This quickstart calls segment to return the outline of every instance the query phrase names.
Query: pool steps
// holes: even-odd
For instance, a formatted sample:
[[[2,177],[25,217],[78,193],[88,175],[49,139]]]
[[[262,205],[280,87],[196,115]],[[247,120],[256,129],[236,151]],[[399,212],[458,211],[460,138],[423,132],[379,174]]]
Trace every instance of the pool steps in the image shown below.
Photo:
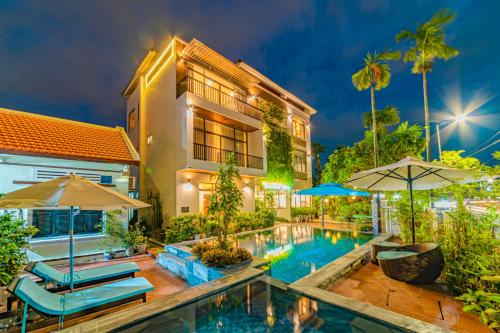
[[[165,252],[159,253],[156,263],[187,281],[190,285],[194,286],[199,285],[218,278],[223,277],[222,273],[214,269],[207,267],[190,253],[175,246],[167,245],[165,248]]]

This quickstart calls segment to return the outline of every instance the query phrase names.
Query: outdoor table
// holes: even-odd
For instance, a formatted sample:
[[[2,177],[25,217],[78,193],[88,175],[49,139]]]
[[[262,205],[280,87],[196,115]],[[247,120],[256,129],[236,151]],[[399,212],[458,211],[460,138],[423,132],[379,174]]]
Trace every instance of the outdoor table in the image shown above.
[[[400,244],[394,242],[382,241],[375,241],[370,244],[371,252],[371,262],[376,265],[378,265],[377,255],[379,252],[392,250],[400,247]]]

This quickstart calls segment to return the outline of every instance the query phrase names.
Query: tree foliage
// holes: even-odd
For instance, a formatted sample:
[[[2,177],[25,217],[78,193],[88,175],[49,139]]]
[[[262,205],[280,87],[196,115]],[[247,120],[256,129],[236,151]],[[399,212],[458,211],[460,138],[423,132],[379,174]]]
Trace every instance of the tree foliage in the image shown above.
[[[388,105],[383,109],[377,110],[376,115],[377,133],[381,133],[383,134],[387,133],[387,127],[396,125],[400,123],[400,117],[398,108],[392,105]],[[364,112],[363,115],[363,126],[366,128],[371,128],[373,121],[371,112]]]
[[[326,147],[322,145],[319,143],[312,143],[312,152],[314,159],[314,171],[313,184],[316,185],[320,183],[321,177],[322,168],[321,167],[321,158],[320,154],[324,152],[325,152]]]
[[[30,226],[25,226],[25,221],[13,217],[9,214],[0,215],[0,286],[9,284],[14,277],[22,270],[27,261],[26,249],[30,246],[26,238],[35,235],[38,230],[36,227]]]
[[[385,50],[379,54],[375,51],[373,55],[368,52],[365,57],[363,66],[359,71],[352,75],[352,82],[355,88],[359,90],[359,91],[366,90],[374,86],[375,90],[383,89],[389,85],[391,77],[390,68],[386,61],[397,60],[401,57],[401,53],[398,51]]]
[[[328,160],[323,169],[322,182],[333,182],[344,183],[353,173],[372,168],[373,145],[372,143],[373,133],[366,130],[364,139],[356,143],[352,146],[340,146],[329,156]],[[422,138],[422,128],[417,125],[411,125],[407,122],[403,122],[393,131],[389,133],[379,135],[380,151],[380,164],[387,164],[395,162],[407,156],[420,157],[424,147],[424,141]]]
[[[239,171],[234,162],[234,156],[231,152],[227,158],[225,165],[220,166],[215,180],[214,191],[210,200],[209,213],[214,216],[219,225],[218,240],[220,247],[224,248],[229,246],[227,242],[230,222],[237,216],[239,209],[243,206],[243,192],[240,190],[236,181],[241,179],[240,176]]]
[[[403,58],[404,62],[413,62],[412,73],[419,74],[431,71],[436,60],[441,59],[447,60],[458,55],[459,51],[455,48],[451,47],[446,44],[444,26],[453,21],[455,15],[448,10],[440,10],[428,21],[423,24],[417,24],[415,32],[407,30],[403,30],[397,34],[395,38],[397,42],[406,41],[410,42],[412,45],[405,53]]]

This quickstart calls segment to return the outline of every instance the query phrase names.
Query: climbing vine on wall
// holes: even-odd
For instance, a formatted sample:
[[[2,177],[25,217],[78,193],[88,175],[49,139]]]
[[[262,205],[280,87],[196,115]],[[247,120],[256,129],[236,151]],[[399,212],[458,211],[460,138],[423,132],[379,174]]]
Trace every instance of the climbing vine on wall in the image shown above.
[[[281,183],[292,187],[294,180],[293,156],[291,135],[289,134],[288,129],[284,126],[285,114],[282,109],[272,102],[260,101],[261,110],[264,110],[264,132],[266,136],[267,168],[267,181]]]

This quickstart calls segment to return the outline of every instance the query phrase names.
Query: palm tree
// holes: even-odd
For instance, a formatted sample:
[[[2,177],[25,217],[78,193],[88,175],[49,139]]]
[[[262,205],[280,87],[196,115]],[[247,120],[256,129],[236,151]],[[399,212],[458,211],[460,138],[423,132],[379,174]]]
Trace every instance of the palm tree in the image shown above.
[[[321,163],[320,154],[324,152],[325,152],[326,147],[322,145],[319,143],[313,143],[312,146],[312,151],[314,158],[314,164],[315,176],[313,180],[314,185],[320,184],[321,180]]]
[[[400,123],[399,109],[392,105],[387,105],[384,109],[376,110],[376,121],[377,127],[376,131],[380,134],[387,134],[387,127],[396,125]],[[372,118],[372,114],[369,112],[365,112],[363,115],[363,126],[366,128],[370,128],[373,122]]]
[[[383,89],[389,85],[391,76],[390,68],[386,61],[393,60],[398,60],[401,56],[401,52],[386,50],[380,53],[374,52],[373,56],[368,52],[364,59],[364,67],[354,74],[352,76],[352,82],[355,88],[360,91],[370,89],[371,95],[371,107],[373,136],[374,152],[374,164],[376,168],[378,165],[378,150],[376,130],[377,128],[375,102],[375,90]]]
[[[414,62],[411,70],[413,74],[422,74],[423,82],[424,111],[425,115],[426,149],[426,157],[427,161],[431,161],[430,138],[430,118],[428,106],[427,83],[427,73],[431,72],[434,64],[437,59],[442,59],[447,60],[458,55],[459,51],[451,46],[446,45],[444,29],[444,25],[451,22],[456,16],[448,10],[440,10],[428,21],[423,24],[417,24],[416,31],[403,30],[397,34],[395,38],[398,43],[401,41],[410,41],[413,45],[406,52],[403,58],[404,62]]]

